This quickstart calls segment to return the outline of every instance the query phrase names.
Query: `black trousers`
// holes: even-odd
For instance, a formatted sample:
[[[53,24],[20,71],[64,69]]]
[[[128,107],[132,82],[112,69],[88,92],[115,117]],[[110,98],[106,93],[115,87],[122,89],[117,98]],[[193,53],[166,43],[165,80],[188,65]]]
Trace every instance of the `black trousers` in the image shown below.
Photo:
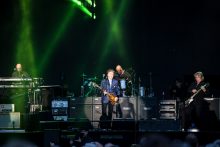
[[[193,122],[199,130],[205,130],[207,128],[208,124],[209,112],[209,104],[204,100],[199,100],[201,101],[192,102],[189,106],[184,108],[183,115],[183,126],[185,130],[189,129],[191,126]]]
[[[116,112],[113,112],[113,107],[114,107],[110,102],[108,103],[102,103],[102,115],[104,115],[108,116],[108,119],[111,120],[112,118],[112,114],[115,113],[116,113],[116,118],[122,118],[122,113],[120,104],[118,103],[114,104],[116,105]],[[107,113],[107,109],[108,107],[108,111]]]
[[[112,119],[113,107],[113,105],[109,102],[107,103],[102,103],[102,115],[106,115],[110,121]],[[108,111],[107,113],[107,109],[108,107]]]

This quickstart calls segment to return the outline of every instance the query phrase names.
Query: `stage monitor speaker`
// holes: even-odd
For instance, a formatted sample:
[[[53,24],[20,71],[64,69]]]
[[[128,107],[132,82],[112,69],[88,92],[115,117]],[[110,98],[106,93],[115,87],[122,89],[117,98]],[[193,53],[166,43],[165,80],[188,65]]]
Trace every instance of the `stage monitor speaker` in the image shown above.
[[[20,112],[11,112],[9,113],[0,113],[0,121],[1,119],[0,124],[0,128],[9,128],[13,129],[16,128],[20,128]]]

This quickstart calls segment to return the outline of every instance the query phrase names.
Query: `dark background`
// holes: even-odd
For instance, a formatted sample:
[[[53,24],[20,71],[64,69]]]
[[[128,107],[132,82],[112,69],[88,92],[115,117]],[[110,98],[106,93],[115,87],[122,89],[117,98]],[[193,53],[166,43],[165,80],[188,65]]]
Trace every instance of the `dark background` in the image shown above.
[[[181,0],[179,1],[173,0],[169,1],[159,0],[111,0],[113,4],[111,13],[107,11],[104,2],[109,0],[97,0],[96,14],[97,18],[96,20],[86,17],[84,13],[71,5],[70,1],[60,0],[32,0],[31,16],[32,28],[32,39],[34,48],[36,67],[38,69],[38,65],[43,57],[48,45],[52,39],[56,37],[56,30],[59,29],[59,25],[65,15],[66,9],[73,7],[74,16],[68,24],[53,49],[53,51],[47,62],[43,71],[39,72],[37,76],[45,78],[45,85],[60,84],[62,74],[64,78],[63,82],[67,84],[70,90],[79,95],[80,87],[82,79],[81,75],[84,73],[92,77],[96,76],[101,78],[103,73],[109,68],[115,68],[116,64],[121,64],[124,68],[128,68],[132,67],[137,73],[137,77],[141,77],[143,85],[148,85],[148,73],[152,72],[153,87],[156,91],[156,95],[161,96],[162,91],[167,91],[168,88],[176,78],[191,79],[196,71],[202,71],[210,82],[214,89],[218,89],[218,81],[220,72],[219,65],[220,15],[219,2],[206,0],[202,1]],[[0,77],[6,77],[10,76],[17,61],[15,59],[17,39],[19,36],[19,29],[18,25],[21,19],[19,13],[19,0],[2,0],[0,6]],[[112,41],[108,41],[111,34],[111,27],[116,18],[119,25],[120,35],[124,38],[117,42],[113,34]],[[126,1],[127,3],[125,7],[118,17],[117,15],[120,10],[121,4]],[[107,43],[108,44],[108,51],[105,57],[103,53]],[[123,44],[124,52],[120,55],[121,46],[119,43]],[[30,72],[29,67],[23,67],[26,71]]]

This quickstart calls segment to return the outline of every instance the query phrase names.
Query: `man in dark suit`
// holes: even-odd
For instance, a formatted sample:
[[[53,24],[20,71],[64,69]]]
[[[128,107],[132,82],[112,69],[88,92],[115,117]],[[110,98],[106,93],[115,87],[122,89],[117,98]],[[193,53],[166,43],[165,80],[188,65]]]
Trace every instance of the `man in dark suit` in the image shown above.
[[[107,78],[102,80],[101,83],[101,87],[104,91],[102,95],[102,114],[103,116],[107,116],[110,121],[112,119],[113,105],[109,100],[109,96],[108,98],[107,93],[110,93],[114,95],[115,97],[115,101],[118,101],[118,98],[120,94],[119,86],[118,85],[118,81],[114,79],[113,80],[114,75],[114,71],[113,69],[109,69],[108,71],[107,69]],[[108,108],[108,114],[107,111],[107,106]]]
[[[194,79],[196,80],[192,83],[188,89],[188,91],[190,95],[191,96],[195,94],[194,99],[189,105],[189,106],[185,108],[185,114],[183,119],[184,123],[184,129],[186,130],[190,128],[192,124],[195,124],[198,129],[202,130],[207,129],[208,125],[207,120],[209,113],[209,107],[208,102],[204,100],[204,96],[205,98],[208,94],[208,87],[203,85],[207,85],[206,84],[204,81],[204,76],[202,72],[196,72],[194,75]],[[200,90],[202,91],[199,91]]]

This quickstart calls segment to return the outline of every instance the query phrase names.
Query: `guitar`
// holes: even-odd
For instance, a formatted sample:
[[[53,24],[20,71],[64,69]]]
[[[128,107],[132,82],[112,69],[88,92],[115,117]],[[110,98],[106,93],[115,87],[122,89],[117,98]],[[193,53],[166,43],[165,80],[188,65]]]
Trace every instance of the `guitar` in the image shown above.
[[[111,104],[114,105],[118,102],[115,101],[115,98],[118,97],[113,94],[114,93],[109,93],[107,92],[106,94]],[[97,88],[101,90],[103,92],[105,91],[98,85],[94,82],[91,82],[92,86]]]
[[[200,87],[200,89],[195,92],[190,98],[185,101],[185,107],[187,107],[194,101],[194,97],[199,93],[201,93],[199,92],[203,90],[201,89],[208,87],[209,85],[209,83],[208,83],[204,84],[204,85]]]

